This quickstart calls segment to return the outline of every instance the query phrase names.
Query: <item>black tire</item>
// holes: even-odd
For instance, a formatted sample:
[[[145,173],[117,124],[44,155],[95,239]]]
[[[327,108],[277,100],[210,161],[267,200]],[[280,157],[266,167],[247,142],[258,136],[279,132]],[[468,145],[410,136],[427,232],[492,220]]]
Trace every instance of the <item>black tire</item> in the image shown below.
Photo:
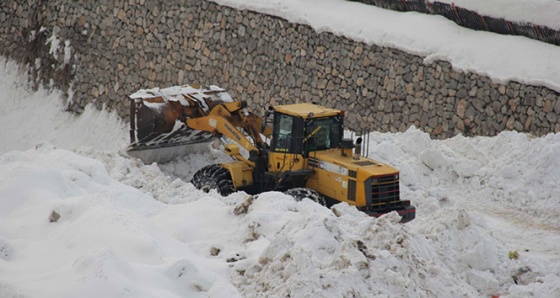
[[[232,178],[230,173],[227,169],[217,164],[204,167],[195,173],[191,181],[192,184],[198,189],[203,191],[207,193],[212,189],[216,189],[218,193],[223,196],[227,196],[235,191],[233,184]]]
[[[294,188],[286,190],[284,193],[293,197],[296,201],[300,201],[306,198],[310,199],[323,206],[328,206],[324,197],[314,190],[309,188],[297,187],[299,188]]]

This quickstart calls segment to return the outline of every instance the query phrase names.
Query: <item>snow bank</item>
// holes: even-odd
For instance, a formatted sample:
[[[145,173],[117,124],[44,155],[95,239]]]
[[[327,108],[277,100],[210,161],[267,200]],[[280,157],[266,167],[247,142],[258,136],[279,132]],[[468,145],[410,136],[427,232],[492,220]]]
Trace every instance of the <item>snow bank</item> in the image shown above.
[[[0,297],[116,297],[123,296],[146,297],[205,297],[209,295],[234,297],[238,295],[234,287],[223,277],[205,266],[197,254],[164,230],[160,230],[150,219],[171,208],[136,189],[111,179],[101,161],[81,156],[46,144],[23,152],[12,151],[0,157],[0,203],[3,207],[0,211],[0,237],[3,249],[2,265],[0,271]]]
[[[393,165],[402,170],[401,181],[404,187],[404,196],[433,198],[426,202],[418,202],[418,204],[428,203],[431,207],[422,209],[429,212],[456,201],[476,211],[495,212],[514,222],[527,226],[537,226],[547,229],[560,229],[560,223],[550,220],[560,216],[559,194],[560,186],[555,179],[560,176],[560,134],[550,134],[541,138],[535,138],[528,135],[509,131],[502,132],[496,137],[483,137],[467,138],[460,136],[445,140],[430,140],[429,136],[412,126],[407,132],[392,135],[376,133],[371,136],[372,142],[370,156]]]
[[[155,164],[146,166],[120,154],[79,149],[80,155],[44,143],[26,151],[12,151],[0,156],[0,256],[1,297],[26,296],[90,297],[131,295],[137,297],[239,297],[298,296],[331,297],[348,296],[413,297],[456,296],[475,297],[510,293],[511,297],[543,297],[558,290],[560,266],[551,259],[540,259],[520,249],[520,260],[509,260],[507,246],[497,239],[492,227],[486,225],[486,217],[502,215],[471,210],[473,204],[449,191],[446,196],[448,202],[437,206],[423,203],[437,194],[418,186],[412,193],[423,194],[412,199],[423,215],[403,226],[395,212],[379,219],[369,217],[346,204],[339,204],[329,210],[308,200],[297,202],[282,193],[268,192],[253,198],[246,213],[236,213],[235,209],[250,197],[241,192],[223,198],[215,192],[205,194],[195,190],[191,184],[166,176]],[[441,155],[449,154],[437,150],[440,141],[426,140],[424,134],[412,129],[402,135],[383,134],[371,153],[399,157],[399,150],[413,150],[400,144],[406,139],[425,139],[427,146]],[[514,284],[511,273],[528,264],[532,270],[518,286]],[[424,169],[416,181],[439,175],[437,171],[420,164]],[[382,150],[388,139],[393,141],[396,151]],[[412,164],[418,157],[406,157],[401,161]],[[154,194],[173,204],[161,203]],[[139,184],[136,188],[125,184]]]

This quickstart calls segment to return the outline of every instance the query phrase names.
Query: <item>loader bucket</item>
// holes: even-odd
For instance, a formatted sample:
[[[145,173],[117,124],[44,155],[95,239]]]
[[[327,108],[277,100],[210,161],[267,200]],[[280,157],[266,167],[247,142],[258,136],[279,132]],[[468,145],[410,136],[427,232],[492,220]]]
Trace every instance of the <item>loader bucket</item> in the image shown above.
[[[129,155],[139,158],[146,163],[157,162],[165,162],[190,152],[204,150],[205,145],[213,140],[213,135],[209,132],[191,129],[185,123],[186,119],[205,116],[213,107],[225,101],[233,101],[224,89],[214,86],[204,89],[185,85],[162,89],[158,88],[138,91],[130,96],[130,144],[126,150]]]

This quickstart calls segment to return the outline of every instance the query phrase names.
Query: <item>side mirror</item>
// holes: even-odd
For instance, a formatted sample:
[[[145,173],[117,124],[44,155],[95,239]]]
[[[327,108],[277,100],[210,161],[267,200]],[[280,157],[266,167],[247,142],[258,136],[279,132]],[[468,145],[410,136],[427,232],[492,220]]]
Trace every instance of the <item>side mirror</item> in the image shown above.
[[[265,116],[262,122],[261,132],[262,134],[265,130],[266,124],[269,123],[268,117],[269,119],[270,115],[274,114],[274,110],[273,106],[268,106],[268,110],[265,112]]]

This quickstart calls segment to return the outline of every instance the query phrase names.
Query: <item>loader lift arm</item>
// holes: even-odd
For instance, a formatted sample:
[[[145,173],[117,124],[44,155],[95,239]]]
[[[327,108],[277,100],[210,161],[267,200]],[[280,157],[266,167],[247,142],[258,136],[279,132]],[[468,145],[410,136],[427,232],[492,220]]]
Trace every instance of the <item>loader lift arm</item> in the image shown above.
[[[238,162],[220,164],[219,166],[228,170],[234,188],[237,189],[242,187],[251,186],[256,187],[259,185],[270,183],[269,178],[263,174],[268,170],[267,164],[269,147],[267,143],[263,141],[261,134],[268,138],[272,137],[272,129],[259,117],[246,109],[247,105],[248,104],[244,101],[222,103],[214,107],[206,116],[186,119],[186,125],[190,128],[196,130],[209,132],[216,137],[223,137],[233,141],[237,144],[226,144],[224,152],[234,158]],[[249,159],[240,154],[238,145],[249,151]]]
[[[195,118],[190,118],[186,120],[186,125],[190,128],[202,131],[210,132],[215,136],[219,137],[223,136],[234,141],[249,152],[252,155],[260,155],[267,145],[263,140],[260,132],[258,128],[262,126],[263,120],[253,113],[246,110],[247,104],[244,100],[233,102],[223,103],[217,106],[209,112],[206,116]],[[273,133],[269,126],[265,126],[262,134],[268,137]],[[237,127],[242,128],[250,137],[252,141],[247,138]],[[254,160],[251,165],[254,166]]]

